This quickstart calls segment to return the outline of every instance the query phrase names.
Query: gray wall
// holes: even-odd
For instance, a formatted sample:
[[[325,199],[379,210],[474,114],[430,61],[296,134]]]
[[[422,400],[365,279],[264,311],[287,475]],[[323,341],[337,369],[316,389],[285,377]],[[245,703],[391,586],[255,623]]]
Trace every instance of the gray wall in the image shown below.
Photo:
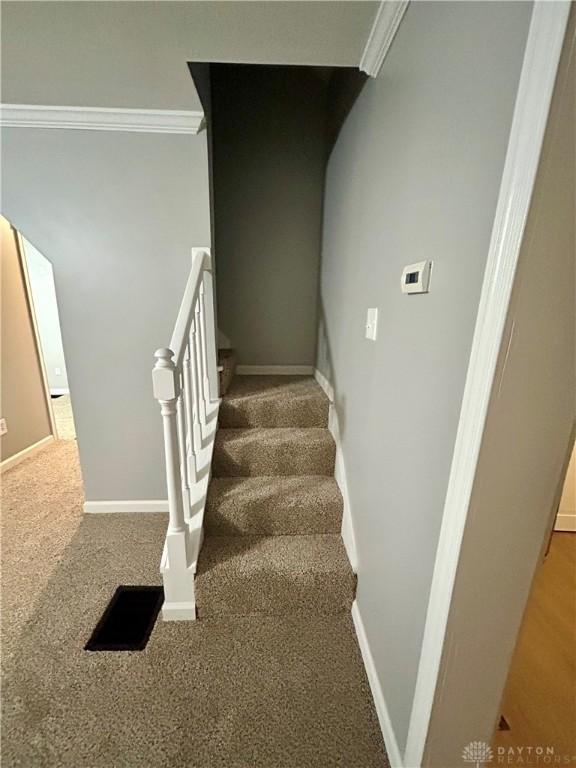
[[[63,338],[87,500],[166,498],[160,413],[150,388],[154,349],[168,344],[188,273],[191,246],[209,244],[208,176],[205,135],[183,136],[27,129],[2,130],[2,208],[11,221],[53,264]]]
[[[435,553],[478,302],[530,15],[529,3],[426,3],[411,3],[378,79],[368,82],[350,114],[333,151],[327,173],[321,276],[321,325],[318,365],[334,384],[358,551],[358,604],[400,749],[405,747]],[[402,267],[424,259],[434,260],[430,295],[408,296],[399,292]],[[378,339],[374,344],[363,337],[367,307],[380,308]]]
[[[261,63],[358,65],[378,5],[374,2],[214,2],[2,2],[0,8],[2,24],[2,100],[6,103],[19,103],[151,108],[199,109],[199,101],[191,85],[186,61],[231,61]]]
[[[7,220],[0,216],[1,240],[0,260],[1,272],[1,318],[1,359],[0,416],[6,419],[8,432],[0,438],[1,459],[5,460],[52,434],[40,362],[21,260],[14,233]]]
[[[230,340],[242,364],[314,364],[316,345],[318,276],[325,158],[327,73],[319,73],[307,68],[226,66],[214,68],[212,80],[213,134],[214,232],[217,257],[218,327]]]

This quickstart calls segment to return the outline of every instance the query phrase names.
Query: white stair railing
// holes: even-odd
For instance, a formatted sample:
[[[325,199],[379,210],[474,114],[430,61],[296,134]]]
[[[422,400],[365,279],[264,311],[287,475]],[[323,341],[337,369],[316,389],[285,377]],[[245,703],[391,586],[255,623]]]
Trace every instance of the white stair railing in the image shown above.
[[[152,372],[154,396],[159,401],[163,423],[169,516],[168,529],[161,564],[165,599],[162,611],[164,620],[195,619],[194,578],[202,539],[204,510],[208,485],[219,403],[215,320],[214,315],[212,261],[209,248],[193,248],[192,265],[169,348],[161,348],[155,352],[156,362]]]

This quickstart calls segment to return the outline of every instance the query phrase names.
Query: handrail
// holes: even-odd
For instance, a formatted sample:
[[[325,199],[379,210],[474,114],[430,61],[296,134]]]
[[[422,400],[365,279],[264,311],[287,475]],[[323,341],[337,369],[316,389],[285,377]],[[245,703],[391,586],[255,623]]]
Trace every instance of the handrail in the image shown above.
[[[194,311],[199,295],[202,282],[202,274],[205,269],[211,269],[211,259],[209,254],[205,249],[192,248],[192,264],[170,343],[170,348],[174,355],[174,363],[178,368],[182,363],[190,332],[191,325],[194,318]]]
[[[156,362],[152,372],[154,395],[160,405],[163,425],[169,520],[161,569],[163,574],[165,600],[162,613],[165,619],[195,619],[194,575],[202,534],[202,524],[219,401],[216,356],[216,331],[214,314],[212,262],[209,248],[193,248],[192,263],[170,343],[170,348],[161,348],[155,352]]]

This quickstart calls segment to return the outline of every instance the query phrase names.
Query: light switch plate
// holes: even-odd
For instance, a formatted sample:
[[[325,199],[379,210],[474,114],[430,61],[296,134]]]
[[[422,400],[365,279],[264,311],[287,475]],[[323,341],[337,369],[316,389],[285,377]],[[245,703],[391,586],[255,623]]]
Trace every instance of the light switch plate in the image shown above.
[[[370,340],[376,341],[377,337],[378,313],[378,308],[370,308],[367,310],[367,314],[365,330],[365,337]]]
[[[5,418],[0,418],[0,436],[1,436],[6,434],[8,430],[7,426],[7,422]]]

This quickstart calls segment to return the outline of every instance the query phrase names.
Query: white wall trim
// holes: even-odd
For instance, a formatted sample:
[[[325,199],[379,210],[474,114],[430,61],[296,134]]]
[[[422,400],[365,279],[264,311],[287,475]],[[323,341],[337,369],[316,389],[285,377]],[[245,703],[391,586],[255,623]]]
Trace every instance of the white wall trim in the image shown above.
[[[326,377],[316,368],[314,371],[314,377],[317,382],[323,390],[328,398],[331,404],[335,403],[334,402],[334,391],[332,386]]]
[[[355,535],[353,525],[351,507],[346,472],[336,408],[331,403],[329,414],[329,429],[336,443],[335,478],[343,498],[343,510],[341,532],[343,543],[351,566],[354,573],[358,573],[358,559]]]
[[[567,532],[576,532],[576,510],[572,511],[564,512],[557,515],[554,527],[554,531]]]
[[[341,535],[350,564],[355,574],[358,570],[358,559],[355,535],[354,531],[349,493],[337,411],[335,405],[333,388],[329,381],[319,370],[315,368],[314,377],[330,401],[328,427],[336,445],[335,470],[334,475],[343,499],[343,509]]]
[[[382,0],[377,11],[359,65],[359,69],[372,77],[376,77],[380,70],[408,6],[410,0]]]
[[[312,375],[314,372],[314,367],[310,365],[237,365],[236,372],[239,375],[265,375],[269,374],[274,375]]]
[[[23,238],[18,230],[12,227],[12,230],[15,236],[20,264],[24,280],[26,296],[33,328],[36,352],[41,372],[44,395],[51,428],[51,432],[54,437],[58,438],[58,431],[50,395],[51,395],[40,335],[38,321],[33,296],[26,252]]]
[[[102,501],[86,501],[83,506],[84,512],[89,514],[112,513],[168,513],[168,500],[104,500]]]
[[[204,115],[201,111],[111,108],[9,104],[1,104],[0,109],[0,127],[96,130],[151,133],[196,134],[201,130],[204,124]]]
[[[55,440],[54,436],[51,434],[1,462],[0,467],[0,471],[3,472],[15,466],[28,458],[29,458]]]
[[[373,698],[389,761],[391,768],[403,768],[401,754],[393,727],[384,695],[379,680],[357,601],[354,600],[351,611],[358,641]]]
[[[569,10],[568,2],[536,2],[533,9],[490,244],[448,485],[429,601],[404,761],[407,766],[421,766],[437,684],[456,573],[486,417],[516,269],[543,141]]]

